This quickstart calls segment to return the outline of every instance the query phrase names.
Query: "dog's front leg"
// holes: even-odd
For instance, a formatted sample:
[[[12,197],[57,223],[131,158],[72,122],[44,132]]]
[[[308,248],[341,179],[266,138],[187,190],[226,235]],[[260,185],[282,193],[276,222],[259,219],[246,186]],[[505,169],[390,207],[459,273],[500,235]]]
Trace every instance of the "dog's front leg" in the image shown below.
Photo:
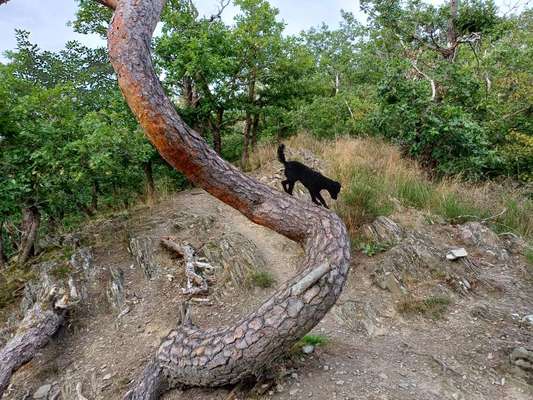
[[[314,203],[319,206],[323,206],[322,205],[316,198],[316,195],[312,193],[310,193],[313,204]]]
[[[329,209],[328,205],[327,204],[319,192],[316,196],[318,199],[322,204],[325,208]]]

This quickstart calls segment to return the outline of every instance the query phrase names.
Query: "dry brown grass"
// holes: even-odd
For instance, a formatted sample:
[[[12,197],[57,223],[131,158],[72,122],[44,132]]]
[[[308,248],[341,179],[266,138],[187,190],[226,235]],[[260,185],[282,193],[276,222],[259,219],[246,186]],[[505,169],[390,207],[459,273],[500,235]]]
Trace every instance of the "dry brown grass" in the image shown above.
[[[327,141],[320,141],[307,134],[301,134],[284,141],[289,149],[307,149],[325,162],[326,173],[341,182],[343,186],[340,198],[335,204],[336,211],[342,216],[350,231],[355,235],[361,224],[372,220],[379,215],[386,215],[392,213],[396,202],[444,217],[451,222],[463,222],[469,220],[482,220],[492,224],[496,231],[517,233],[529,239],[533,236],[533,201],[527,197],[527,188],[518,187],[510,182],[497,183],[492,181],[476,184],[465,182],[458,178],[448,178],[433,182],[415,161],[403,157],[398,147],[377,138],[361,138],[343,137]],[[251,158],[251,165],[256,169],[271,162],[276,158],[277,144],[261,144]]]

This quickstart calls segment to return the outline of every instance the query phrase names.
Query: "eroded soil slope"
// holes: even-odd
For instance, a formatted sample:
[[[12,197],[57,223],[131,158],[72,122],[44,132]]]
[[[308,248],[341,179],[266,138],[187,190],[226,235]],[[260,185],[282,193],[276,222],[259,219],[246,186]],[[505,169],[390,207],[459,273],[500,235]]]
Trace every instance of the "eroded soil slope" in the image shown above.
[[[531,399],[533,395],[532,360],[513,351],[533,348],[533,326],[525,316],[533,314],[533,275],[520,253],[522,244],[516,239],[497,236],[479,224],[456,226],[443,224],[416,211],[399,207],[390,220],[380,220],[366,229],[369,246],[365,254],[354,248],[350,277],[339,302],[312,333],[326,342],[304,355],[299,347],[273,367],[271,379],[256,386],[252,392],[248,386],[212,390],[192,389],[176,390],[166,394],[163,399],[361,399],[495,399]],[[34,360],[16,373],[5,399],[32,398],[39,389],[49,399],[77,399],[76,385],[87,399],[120,399],[165,335],[177,322],[185,279],[182,262],[159,245],[159,237],[172,236],[178,241],[188,241],[203,253],[216,268],[215,274],[209,277],[210,293],[193,300],[193,321],[205,328],[234,321],[268,296],[274,289],[254,275],[257,271],[278,283],[295,273],[301,251],[294,243],[264,228],[252,224],[237,212],[198,189],[180,193],[150,208],[144,208],[85,227],[81,241],[82,247],[91,249],[92,258],[87,300],[72,312],[67,326]],[[128,248],[132,239],[142,241],[150,254],[150,272],[139,266]],[[255,174],[268,184],[277,185],[279,174],[278,166]],[[469,256],[452,261],[445,258],[452,248],[464,248]],[[118,301],[110,285],[118,270],[123,277]],[[12,319],[5,323],[4,334],[16,324]],[[306,193],[300,190],[298,196],[308,202]],[[239,272],[232,271],[232,262],[239,264]],[[245,253],[237,250],[242,242]]]

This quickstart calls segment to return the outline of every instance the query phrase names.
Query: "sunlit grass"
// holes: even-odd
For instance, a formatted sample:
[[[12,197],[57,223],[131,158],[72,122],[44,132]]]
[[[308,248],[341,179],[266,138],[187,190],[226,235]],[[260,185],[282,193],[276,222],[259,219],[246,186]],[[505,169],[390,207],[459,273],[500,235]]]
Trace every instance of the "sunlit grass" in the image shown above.
[[[369,222],[381,215],[387,216],[394,212],[396,203],[406,207],[412,207],[442,217],[450,223],[463,223],[467,221],[482,221],[488,224],[498,233],[511,232],[529,239],[533,237],[533,200],[525,187],[516,186],[511,182],[498,182],[470,183],[457,178],[447,178],[436,181],[429,178],[426,173],[415,161],[402,157],[398,147],[377,138],[361,137],[343,137],[332,140],[318,140],[307,134],[301,134],[285,140],[288,147],[294,149],[306,149],[312,152],[325,163],[328,175],[340,181],[343,187],[338,201],[334,203],[335,210],[343,219],[352,235],[357,235],[357,231],[362,224]],[[265,143],[260,146],[252,156],[252,162],[255,167],[259,167],[275,159],[277,144]]]

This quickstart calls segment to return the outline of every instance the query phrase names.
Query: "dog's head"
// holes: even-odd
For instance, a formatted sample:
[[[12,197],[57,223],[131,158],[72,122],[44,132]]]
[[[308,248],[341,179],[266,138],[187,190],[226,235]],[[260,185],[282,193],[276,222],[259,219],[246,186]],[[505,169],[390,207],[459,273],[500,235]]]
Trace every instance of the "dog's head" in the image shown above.
[[[341,185],[339,182],[333,181],[332,182],[329,186],[328,191],[332,199],[336,200],[341,189]]]

